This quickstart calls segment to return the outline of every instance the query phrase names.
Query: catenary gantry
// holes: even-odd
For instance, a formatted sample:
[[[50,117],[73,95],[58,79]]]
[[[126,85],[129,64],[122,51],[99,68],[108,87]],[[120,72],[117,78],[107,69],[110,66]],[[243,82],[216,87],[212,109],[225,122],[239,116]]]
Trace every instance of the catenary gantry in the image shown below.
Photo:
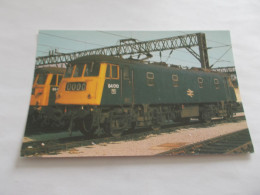
[[[57,64],[62,63],[67,63],[81,57],[89,55],[100,55],[119,56],[137,54],[143,54],[149,56],[151,52],[159,52],[167,50],[173,50],[177,49],[184,48],[192,54],[196,59],[200,61],[202,68],[206,69],[210,68],[209,64],[205,34],[203,33],[197,33],[193,34],[189,34],[180,36],[176,36],[167,38],[139,42],[131,40],[121,41],[119,45],[88,50],[76,52],[45,56],[36,58],[36,66],[39,65]],[[191,48],[197,46],[199,49],[199,54]]]

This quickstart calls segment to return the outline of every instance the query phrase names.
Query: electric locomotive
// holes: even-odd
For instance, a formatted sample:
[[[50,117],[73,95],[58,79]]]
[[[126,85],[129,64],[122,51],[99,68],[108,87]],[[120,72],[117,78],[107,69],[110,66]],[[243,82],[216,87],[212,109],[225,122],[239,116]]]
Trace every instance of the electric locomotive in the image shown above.
[[[56,95],[57,90],[58,92],[59,85],[65,72],[65,68],[46,67],[44,68],[38,68],[35,70],[33,86],[31,96],[30,105],[27,123],[26,129],[26,133],[37,128],[44,129],[49,129],[53,130],[53,128],[60,128],[65,124],[61,124],[63,115],[64,117],[63,111],[60,106],[58,108],[55,103]]]
[[[170,67],[164,64],[156,63],[147,63],[142,61],[121,59],[116,57],[106,56],[88,56],[79,58],[70,63],[62,80],[56,98],[56,104],[64,105],[70,119],[69,130],[78,129],[87,136],[100,135],[106,133],[117,136],[136,127],[151,127],[157,130],[161,125],[170,121],[183,121],[187,122],[192,118],[198,118],[202,121],[209,122],[213,116],[232,117],[236,103],[236,96],[230,79],[226,76],[204,70],[192,69],[187,70],[174,67]]]

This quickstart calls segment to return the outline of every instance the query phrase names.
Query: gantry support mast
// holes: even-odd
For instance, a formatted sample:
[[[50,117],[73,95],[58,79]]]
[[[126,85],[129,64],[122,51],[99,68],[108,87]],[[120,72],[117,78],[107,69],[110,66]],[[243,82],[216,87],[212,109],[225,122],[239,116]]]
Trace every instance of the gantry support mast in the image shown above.
[[[70,53],[54,55],[45,56],[36,58],[36,66],[39,65],[56,64],[63,63],[67,63],[80,57],[91,55],[100,55],[119,56],[137,54],[143,54],[151,57],[151,52],[159,52],[167,50],[173,50],[177,49],[184,48],[192,54],[196,59],[200,61],[201,65],[201,68],[205,69],[209,69],[209,63],[207,49],[205,34],[203,33],[197,33],[195,34],[190,34],[179,36],[148,41],[138,42],[134,39],[127,39],[120,41],[120,45],[113,46],[94,49]],[[192,48],[198,46],[199,48],[199,54],[195,52]]]

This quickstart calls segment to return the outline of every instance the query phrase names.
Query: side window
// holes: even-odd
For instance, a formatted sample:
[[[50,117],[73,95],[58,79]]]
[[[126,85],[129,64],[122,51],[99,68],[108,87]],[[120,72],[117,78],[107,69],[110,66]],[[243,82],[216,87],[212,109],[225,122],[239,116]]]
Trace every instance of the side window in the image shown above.
[[[178,87],[179,85],[179,79],[177,74],[172,74],[173,87]]]
[[[129,80],[129,66],[124,66],[123,73],[123,79],[125,80]]]
[[[110,66],[111,65],[107,64],[106,77],[109,78],[110,78]]]
[[[107,65],[106,78],[115,79],[119,79],[119,67],[120,66],[116,65],[109,64]]]
[[[203,78],[199,77],[198,76],[198,80],[199,88],[203,88]]]
[[[63,77],[62,75],[58,75],[58,85],[59,85]]]
[[[146,75],[147,85],[150,86],[154,86],[155,82],[154,84],[154,73],[150,72],[147,72]]]
[[[118,72],[119,67],[117,65],[113,65],[111,66],[111,70],[112,76],[111,74],[113,80],[114,79],[118,79],[119,77],[119,73],[118,75],[119,71]]]
[[[52,79],[50,85],[56,85],[56,83],[57,75],[52,75]]]
[[[214,80],[214,84],[217,90],[218,89],[220,88],[219,80],[215,78]]]
[[[33,83],[34,84],[35,84],[37,79],[38,79],[38,75],[34,74]]]

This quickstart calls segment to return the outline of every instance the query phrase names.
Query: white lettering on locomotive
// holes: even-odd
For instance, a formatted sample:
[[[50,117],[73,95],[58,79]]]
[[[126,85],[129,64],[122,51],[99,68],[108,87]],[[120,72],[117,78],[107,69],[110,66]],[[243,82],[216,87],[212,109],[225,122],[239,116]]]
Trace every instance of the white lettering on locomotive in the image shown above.
[[[108,88],[119,88],[119,84],[108,84]]]

